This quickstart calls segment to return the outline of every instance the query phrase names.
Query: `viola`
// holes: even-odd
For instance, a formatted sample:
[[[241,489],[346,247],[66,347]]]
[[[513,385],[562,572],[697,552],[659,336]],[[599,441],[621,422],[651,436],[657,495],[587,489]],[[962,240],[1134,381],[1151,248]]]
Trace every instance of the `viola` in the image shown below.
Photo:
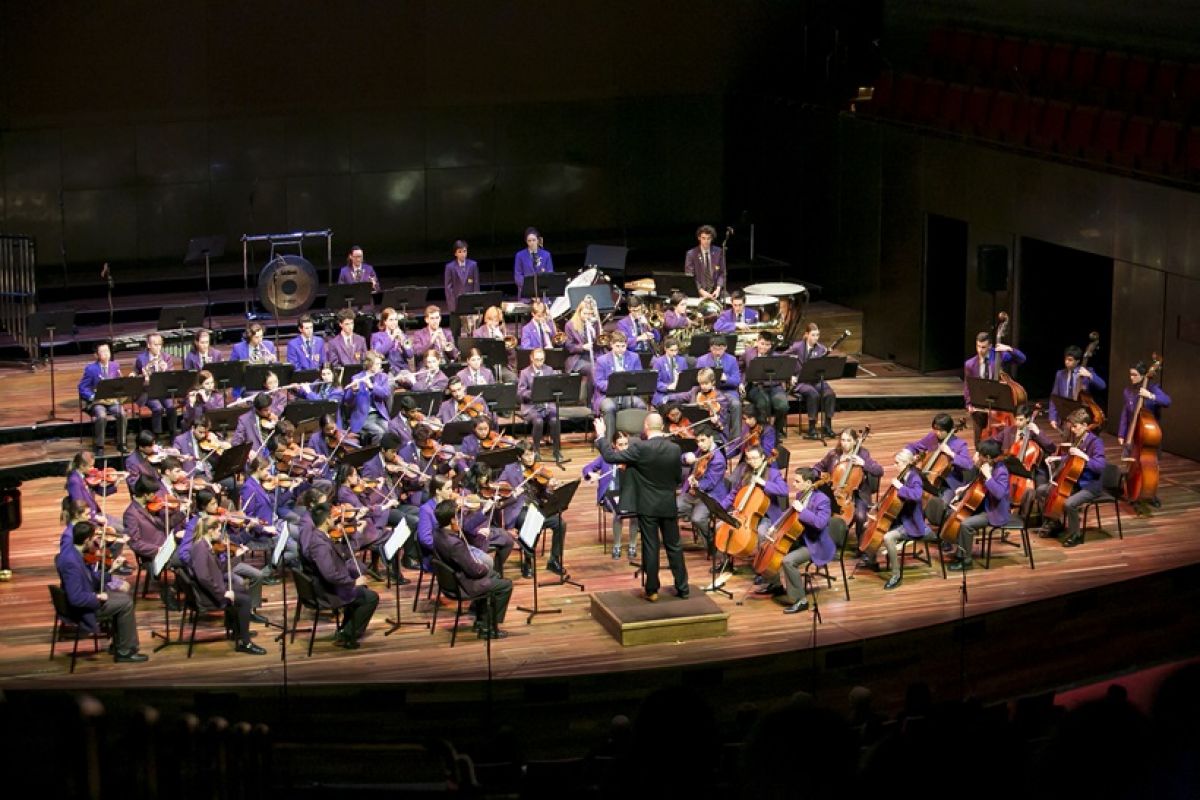
[[[1122,460],[1128,467],[1125,483],[1126,498],[1131,502],[1148,501],[1156,496],[1159,479],[1158,451],[1162,440],[1161,426],[1153,413],[1144,407],[1144,398],[1139,395],[1125,443]],[[1150,379],[1160,371],[1162,362],[1156,352],[1149,367],[1138,389],[1148,389]]]
[[[300,481],[295,477],[284,475],[272,475],[263,479],[260,484],[264,490],[269,492],[278,489],[287,489],[295,487]]]
[[[174,495],[168,494],[162,496],[157,495],[150,500],[146,505],[146,509],[153,514],[161,513],[164,509],[172,512],[180,510],[182,506],[182,502],[180,498]]]
[[[770,504],[770,499],[761,485],[752,480],[738,490],[730,512],[739,522],[737,528],[723,521],[718,523],[715,533],[715,544],[718,550],[732,557],[749,557],[754,555],[758,546],[757,531],[759,523],[766,514]],[[755,477],[760,476],[767,468],[766,461],[760,470],[751,474]]]
[[[422,458],[428,460],[432,459],[436,456],[441,462],[449,461],[455,455],[455,448],[450,445],[444,445],[432,439],[431,439],[421,446],[419,451]]]
[[[110,486],[127,477],[128,473],[124,472],[118,471],[112,467],[107,467],[100,469],[93,467],[86,472],[84,477],[85,482],[88,486],[95,487],[103,485]]]
[[[490,450],[506,447],[516,447],[518,442],[510,437],[502,436],[496,431],[492,431],[483,439],[478,442],[481,449]]]
[[[854,496],[866,476],[863,467],[852,460],[859,455],[864,441],[869,436],[871,428],[867,426],[859,436],[852,451],[841,459],[833,468],[830,476],[833,486],[833,496],[839,507],[839,516],[849,525],[853,520],[855,509]]]
[[[494,483],[480,488],[478,493],[485,499],[507,499],[513,496],[514,488],[508,481],[498,481]]]
[[[205,438],[197,443],[200,449],[207,452],[215,451],[219,453],[223,453],[233,446],[228,442],[222,439],[215,433],[209,432]]]
[[[721,394],[714,388],[710,390],[697,392],[696,403],[708,413],[711,418],[711,422],[718,428],[723,428],[723,424],[721,416]]]

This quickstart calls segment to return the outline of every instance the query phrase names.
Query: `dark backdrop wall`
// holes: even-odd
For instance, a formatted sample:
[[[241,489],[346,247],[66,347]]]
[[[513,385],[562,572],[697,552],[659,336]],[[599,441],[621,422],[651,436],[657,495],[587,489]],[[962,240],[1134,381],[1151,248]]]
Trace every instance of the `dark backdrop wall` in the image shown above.
[[[69,261],[179,258],[189,237],[206,232],[240,235],[330,226],[339,242],[362,241],[377,259],[444,250],[455,236],[519,245],[523,226],[538,224],[553,241],[576,236],[678,227],[719,220],[722,210],[725,91],[754,54],[756,41],[779,17],[778,2],[727,4],[715,2],[447,3],[430,0],[331,3],[119,0],[105,4],[0,2],[0,229],[36,235],[42,262],[55,262],[64,241]]]

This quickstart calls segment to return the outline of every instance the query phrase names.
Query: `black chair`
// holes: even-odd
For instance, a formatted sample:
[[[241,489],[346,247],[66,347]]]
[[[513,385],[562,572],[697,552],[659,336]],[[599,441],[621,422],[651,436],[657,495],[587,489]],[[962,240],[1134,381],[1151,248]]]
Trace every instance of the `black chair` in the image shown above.
[[[183,608],[180,620],[180,627],[181,635],[186,626],[189,614],[191,618],[191,629],[189,635],[187,657],[191,658],[194,647],[198,620],[201,614],[209,615],[221,613],[223,618],[225,640],[233,639],[235,635],[233,622],[231,616],[233,607],[200,610],[196,593],[196,585],[185,569],[175,569],[174,590],[183,598]]]
[[[930,543],[934,542],[939,558],[943,579],[947,578],[944,556],[941,547],[941,538],[936,535],[915,539],[906,537],[901,540],[899,554],[900,576],[903,577],[906,557],[906,549],[910,550],[913,559],[932,568],[932,561],[930,553]],[[923,544],[925,553],[924,558],[919,555],[917,551],[918,544]]]
[[[424,551],[418,562],[418,579],[414,595],[412,607],[412,612],[416,612],[421,593],[421,588],[424,583],[426,575],[429,575],[429,581],[426,592],[426,600],[432,599],[436,580],[436,576],[426,569],[424,563]],[[421,551],[425,550],[422,546]]]
[[[1111,504],[1116,516],[1118,531],[1118,537],[1123,540],[1123,532],[1120,511],[1120,500],[1123,494],[1123,478],[1118,464],[1106,464],[1101,476],[1102,492],[1101,497],[1083,504],[1080,530],[1081,536],[1085,537],[1089,514],[1094,508],[1096,519],[1096,528],[1102,530],[1102,526],[1100,510],[1102,505]]]
[[[139,596],[144,599],[148,597],[151,582],[153,578],[153,558],[144,556],[140,554],[135,553],[137,567],[133,584],[134,595]],[[143,586],[143,573],[145,577]]]
[[[69,605],[64,589],[57,585],[47,585],[55,614],[53,622],[50,661],[54,658],[57,643],[64,638],[64,633],[73,630],[74,634],[73,648],[71,652],[69,672],[73,674],[75,667],[80,636],[85,632],[90,633],[94,646],[94,653],[99,653],[100,649],[99,642],[102,635],[108,638],[106,626],[102,625],[96,629],[89,630],[83,623],[78,612]]]
[[[994,537],[1000,533],[1003,542],[1009,533],[1016,531],[1021,535],[1021,547],[1028,560],[1031,571],[1035,566],[1026,518],[1014,512],[1006,524],[998,526],[988,525],[985,530],[981,544],[981,552],[983,556],[985,569],[990,568],[990,562]]]
[[[845,550],[849,537],[849,530],[844,520],[839,517],[834,517],[830,520],[829,527],[830,536],[837,546],[837,558],[841,571],[842,581],[844,588],[846,600],[850,600],[849,586],[844,561]],[[810,569],[812,575],[822,577],[826,580],[828,588],[835,583],[831,576],[828,564],[818,567],[810,561],[805,565],[806,583],[809,579]]]
[[[311,657],[320,616],[323,611],[330,611],[339,631],[342,625],[340,609],[332,606],[321,597],[311,576],[299,569],[292,569],[292,575],[297,599],[292,624],[291,637],[290,641],[294,643],[297,628],[302,609],[307,608],[314,612],[307,651],[307,655]]]
[[[465,592],[458,581],[457,575],[449,566],[434,557],[431,561],[434,574],[437,581],[440,595],[456,602],[456,611],[452,632],[451,647],[454,646],[464,603],[487,599],[489,595],[485,592],[473,595]],[[434,612],[430,629],[431,635],[436,632],[437,619],[440,606],[440,602],[434,604]]]

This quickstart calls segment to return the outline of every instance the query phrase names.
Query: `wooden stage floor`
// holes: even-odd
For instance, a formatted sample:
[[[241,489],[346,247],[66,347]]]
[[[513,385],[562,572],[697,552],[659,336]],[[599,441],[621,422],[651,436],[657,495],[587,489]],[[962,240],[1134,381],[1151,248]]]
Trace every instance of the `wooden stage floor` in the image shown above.
[[[540,589],[541,607],[562,610],[561,614],[540,616],[529,625],[515,607],[532,602],[530,581],[517,579],[507,628],[511,637],[493,643],[491,654],[497,680],[572,676],[737,661],[810,648],[815,629],[810,614],[785,616],[776,601],[751,597],[742,606],[718,596],[715,601],[730,614],[727,637],[622,648],[589,615],[589,591],[632,590],[638,585],[625,559],[614,561],[598,541],[594,496],[584,484],[569,512],[566,562],[587,593],[567,586]],[[7,687],[274,686],[286,681],[274,635],[263,627],[256,641],[269,648],[265,658],[235,654],[227,641],[199,644],[191,660],[182,647],[170,647],[142,665],[115,665],[108,656],[83,658],[74,675],[67,675],[67,658],[48,659],[51,612],[46,585],[56,581],[52,560],[60,530],[56,512],[63,492],[61,478],[44,478],[24,484],[24,526],[13,534],[14,580],[0,585],[0,684]],[[996,544],[991,570],[979,567],[968,573],[970,592],[965,614],[973,616],[1192,564],[1200,560],[1200,541],[1191,522],[1200,502],[1200,464],[1166,454],[1162,460],[1161,508],[1151,517],[1138,517],[1124,509],[1124,540],[1117,540],[1112,511],[1104,512],[1105,533],[1092,529],[1084,546],[1066,551],[1056,540],[1033,539],[1037,568],[1032,572],[1017,548]],[[487,667],[484,643],[466,633],[451,650],[449,629],[453,608],[444,606],[435,635],[414,627],[384,638],[384,618],[393,612],[393,596],[380,585],[381,605],[360,650],[349,652],[331,646],[332,626],[322,625],[312,658],[305,657],[300,636],[289,650],[286,677],[288,685],[330,685],[347,681],[409,684],[483,680]],[[858,642],[953,621],[961,614],[960,579],[946,579],[923,565],[913,564],[899,590],[883,592],[886,575],[863,572],[850,581],[852,600],[846,602],[840,586],[819,591],[824,623],[815,627],[817,645]],[[869,449],[890,468],[890,454],[928,429],[930,410],[840,413],[837,425],[872,426]],[[138,619],[144,651],[154,646],[149,634],[163,623],[158,600],[138,601]],[[792,464],[812,464],[823,453],[819,443],[798,440],[794,433],[784,443],[792,452]],[[700,550],[690,549],[686,554],[694,592],[707,582],[706,563]],[[281,586],[267,587],[264,613],[276,621],[282,616]],[[592,455],[584,444],[575,444],[565,476],[575,476]],[[411,612],[413,585],[403,588],[401,600],[405,620],[429,620],[429,611]],[[741,598],[753,578],[744,567],[725,587]],[[1116,457],[1116,442],[1108,437],[1109,457]]]

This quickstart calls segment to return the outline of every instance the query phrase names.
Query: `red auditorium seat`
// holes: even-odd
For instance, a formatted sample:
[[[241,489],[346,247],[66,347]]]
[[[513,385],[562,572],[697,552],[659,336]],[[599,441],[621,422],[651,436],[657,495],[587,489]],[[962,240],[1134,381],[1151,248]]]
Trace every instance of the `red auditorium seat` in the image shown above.
[[[1126,124],[1124,133],[1119,148],[1113,155],[1113,163],[1126,168],[1133,168],[1138,166],[1146,155],[1153,121],[1149,117],[1140,116],[1130,117]]]
[[[946,84],[942,81],[928,78],[923,81],[918,90],[915,111],[915,120],[924,123],[933,123],[937,118],[941,102],[942,95]]]
[[[1152,133],[1148,152],[1141,162],[1141,168],[1147,171],[1165,174],[1171,171],[1174,164],[1182,126],[1178,123],[1169,121],[1160,121]]]
[[[1181,173],[1194,180],[1200,178],[1200,128],[1191,128],[1186,135],[1186,143],[1181,165],[1177,164],[1176,174]],[[1182,165],[1182,170],[1177,168]]]
[[[972,30],[957,29],[950,32],[949,37],[947,60],[948,65],[954,73],[962,73],[971,65],[973,49],[977,35]]]
[[[919,79],[913,74],[907,73],[902,75],[897,79],[894,89],[893,101],[890,116],[901,119],[911,119],[915,113],[915,105]]]
[[[1039,81],[1042,77],[1045,66],[1047,43],[1040,40],[1029,40],[1025,45],[1022,51],[1019,63],[1019,72],[1026,81]]]
[[[926,50],[926,55],[928,59],[935,63],[942,63],[946,60],[949,49],[949,41],[950,33],[948,29],[939,27],[931,30],[930,32]]]
[[[1033,147],[1046,151],[1060,151],[1063,146],[1063,139],[1070,107],[1067,103],[1060,101],[1035,101],[1035,105],[1039,103],[1044,103],[1044,107],[1039,110],[1040,116],[1030,135],[1030,142]]]
[[[1072,44],[1060,42],[1054,44],[1047,53],[1042,76],[1042,86],[1044,94],[1056,94],[1062,91],[1067,82],[1071,67]]]
[[[1000,40],[997,44],[993,62],[993,75],[996,80],[1001,81],[1011,78],[1018,69],[1024,43],[1022,39],[1010,36]]]
[[[1155,71],[1148,95],[1144,98],[1143,107],[1143,112],[1149,116],[1158,117],[1164,113],[1175,96],[1179,75],[1183,66],[1177,62],[1164,60],[1159,63]]]
[[[963,111],[967,88],[965,84],[957,83],[952,83],[947,86],[942,94],[941,102],[936,121],[939,126],[951,130],[958,130],[963,128]]]
[[[1016,95],[1010,92],[1002,91],[995,93],[991,103],[984,132],[987,137],[994,140],[1012,141],[1010,135],[1013,124],[1014,109],[1016,104]]]
[[[1031,134],[1037,127],[1040,121],[1040,116],[1045,106],[1045,100],[1034,100],[1027,97],[1019,97],[1014,105],[1011,124],[1007,132],[1004,136],[1005,141],[1022,146],[1028,144]]]
[[[1102,56],[1093,81],[1088,94],[1091,101],[1099,105],[1112,105],[1122,88],[1124,72],[1129,58],[1127,54],[1114,51],[1108,51]]]
[[[1098,49],[1090,47],[1081,47],[1074,53],[1067,79],[1067,86],[1074,92],[1084,92],[1091,86],[1096,76],[1100,53]]]
[[[1176,101],[1172,109],[1171,114],[1175,119],[1188,120],[1195,112],[1200,99],[1200,64],[1193,63],[1186,66],[1182,74],[1179,86],[1176,95]]]
[[[1079,106],[1069,113],[1066,131],[1062,145],[1062,152],[1071,155],[1079,155],[1092,146],[1092,139],[1100,109],[1092,106]]]
[[[971,66],[976,75],[982,77],[989,75],[993,67],[994,59],[997,46],[997,38],[993,33],[981,32],[976,35],[970,59]]]
[[[1119,101],[1121,106],[1129,110],[1137,109],[1148,89],[1152,67],[1152,63],[1144,57],[1135,55],[1130,57],[1125,67],[1123,80],[1119,92]]]
[[[1106,110],[1101,113],[1095,129],[1090,147],[1085,147],[1084,153],[1090,160],[1106,164],[1117,153],[1121,143],[1121,134],[1125,116],[1123,112],[1115,110]]]
[[[963,118],[963,129],[975,135],[987,135],[991,138],[999,138],[991,134],[991,127],[989,123],[989,113],[994,91],[985,87],[975,86],[970,91],[966,98]],[[1011,101],[1009,115],[1011,119]]]

